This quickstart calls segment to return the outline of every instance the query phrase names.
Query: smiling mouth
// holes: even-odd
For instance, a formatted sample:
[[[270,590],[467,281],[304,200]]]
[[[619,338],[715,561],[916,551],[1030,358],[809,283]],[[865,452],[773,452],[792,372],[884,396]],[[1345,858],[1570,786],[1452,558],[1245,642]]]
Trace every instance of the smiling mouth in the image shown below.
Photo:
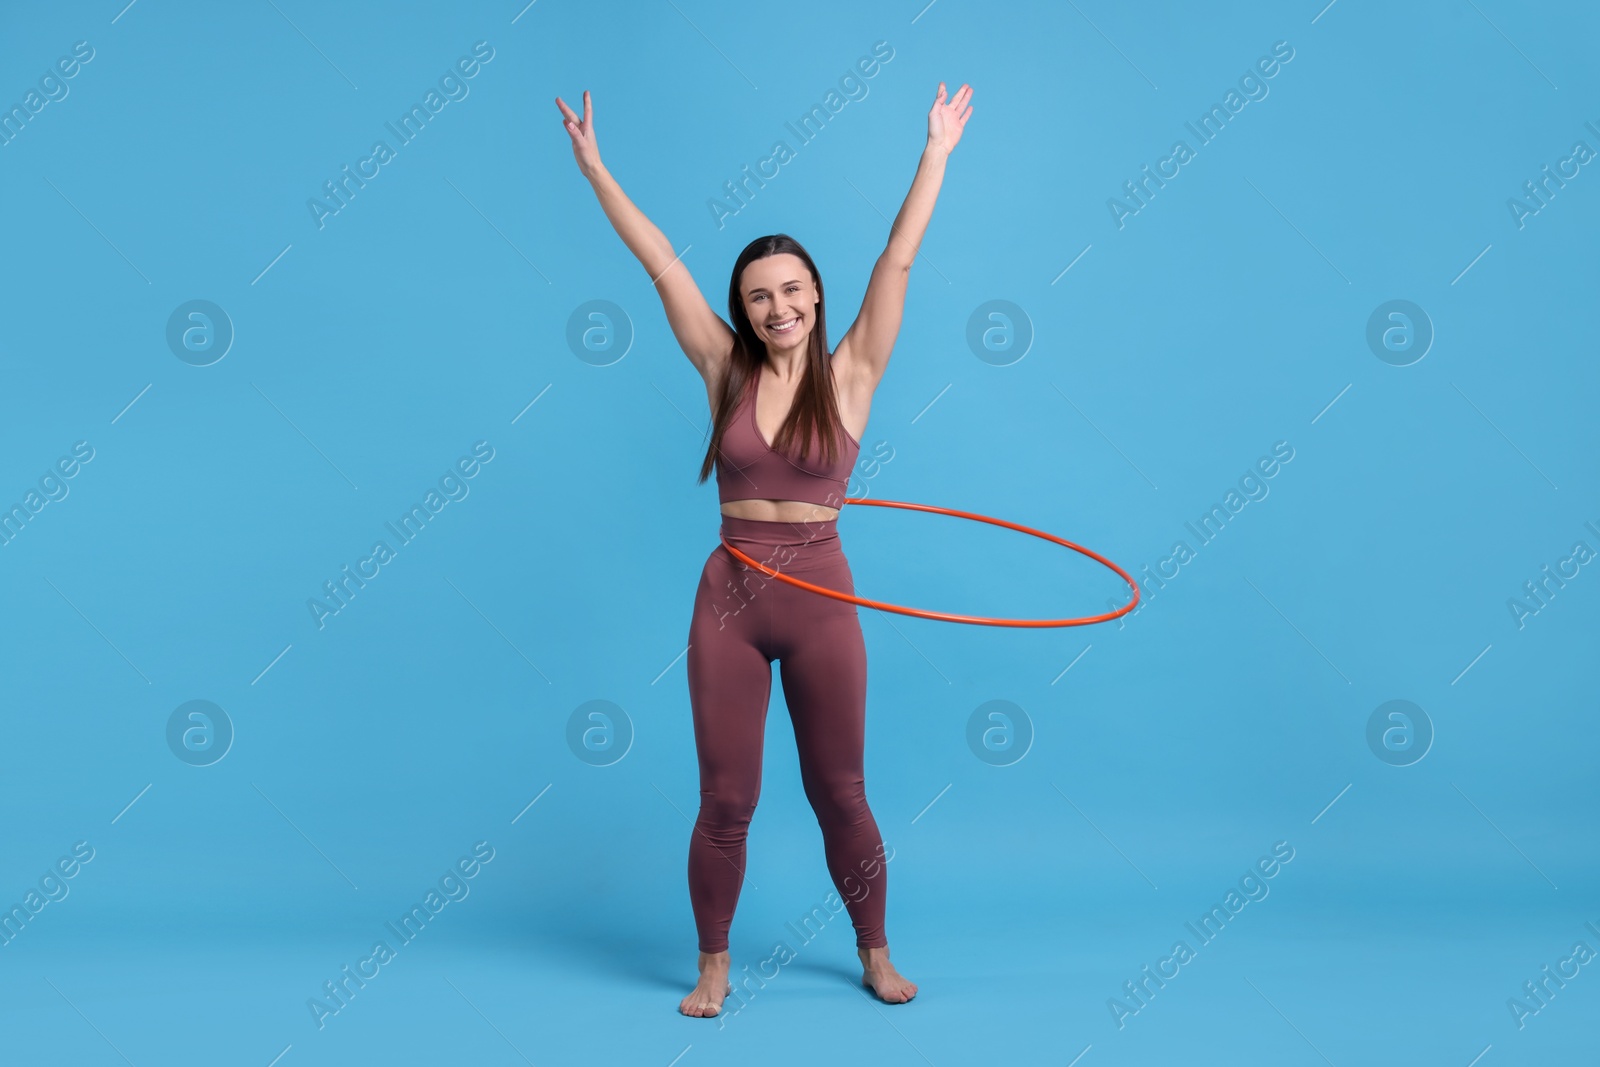
[[[800,318],[797,316],[780,324],[774,325],[770,324],[766,328],[771,332],[779,334],[786,334],[793,331],[799,324]]]

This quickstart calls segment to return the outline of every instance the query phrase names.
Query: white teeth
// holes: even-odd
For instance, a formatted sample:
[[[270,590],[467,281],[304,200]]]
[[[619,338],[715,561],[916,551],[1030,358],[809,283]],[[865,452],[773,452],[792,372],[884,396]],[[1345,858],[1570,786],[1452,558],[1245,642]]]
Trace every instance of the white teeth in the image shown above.
[[[769,326],[769,328],[775,332],[787,332],[793,329],[798,323],[798,318],[789,321],[786,325],[776,326]]]

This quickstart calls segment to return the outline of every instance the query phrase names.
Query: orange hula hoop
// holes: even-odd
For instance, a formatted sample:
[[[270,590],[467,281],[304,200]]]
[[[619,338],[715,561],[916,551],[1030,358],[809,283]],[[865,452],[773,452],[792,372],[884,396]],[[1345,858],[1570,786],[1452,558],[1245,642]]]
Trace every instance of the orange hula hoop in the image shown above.
[[[768,568],[720,538],[722,545],[738,560],[762,573],[815,593],[843,601],[880,610],[940,621],[997,626],[1026,627],[1061,627],[1099,623],[1120,617],[1136,607],[1140,599],[1139,585],[1118,565],[1089,549],[1049,533],[1001,519],[970,512],[917,503],[847,498],[844,503],[903,508],[979,521],[1018,531],[1068,547],[1095,560],[1117,573],[1133,590],[1133,600],[1116,611],[1092,616],[1063,619],[1002,619],[940,612],[891,604],[859,597],[812,584]]]

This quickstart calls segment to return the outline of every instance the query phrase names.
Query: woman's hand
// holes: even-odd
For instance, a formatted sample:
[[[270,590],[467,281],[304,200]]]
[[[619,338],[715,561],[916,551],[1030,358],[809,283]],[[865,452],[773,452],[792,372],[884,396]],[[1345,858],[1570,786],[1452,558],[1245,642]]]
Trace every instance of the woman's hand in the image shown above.
[[[940,82],[937,95],[928,117],[928,145],[949,153],[959,141],[965,125],[973,110],[968,104],[972,93],[970,86],[964,83],[953,99],[946,103],[946,85]]]
[[[601,166],[594,128],[590,94],[586,89],[583,93],[584,114],[581,121],[558,96],[555,102],[565,117],[565,127],[571,138],[574,156],[580,170],[586,178],[592,176]]]

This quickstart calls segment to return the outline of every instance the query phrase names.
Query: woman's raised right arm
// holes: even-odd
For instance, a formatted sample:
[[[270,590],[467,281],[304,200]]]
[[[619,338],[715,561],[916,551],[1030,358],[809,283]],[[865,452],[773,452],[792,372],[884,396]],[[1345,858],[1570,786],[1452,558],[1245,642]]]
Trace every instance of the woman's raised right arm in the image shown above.
[[[590,183],[605,214],[624,243],[646,269],[662,301],[670,325],[679,345],[709,385],[729,356],[736,337],[734,330],[711,309],[686,267],[665,236],[626,195],[600,160],[594,129],[590,92],[584,91],[584,117],[580,120],[558,96],[555,103],[563,113],[579,170]]]

